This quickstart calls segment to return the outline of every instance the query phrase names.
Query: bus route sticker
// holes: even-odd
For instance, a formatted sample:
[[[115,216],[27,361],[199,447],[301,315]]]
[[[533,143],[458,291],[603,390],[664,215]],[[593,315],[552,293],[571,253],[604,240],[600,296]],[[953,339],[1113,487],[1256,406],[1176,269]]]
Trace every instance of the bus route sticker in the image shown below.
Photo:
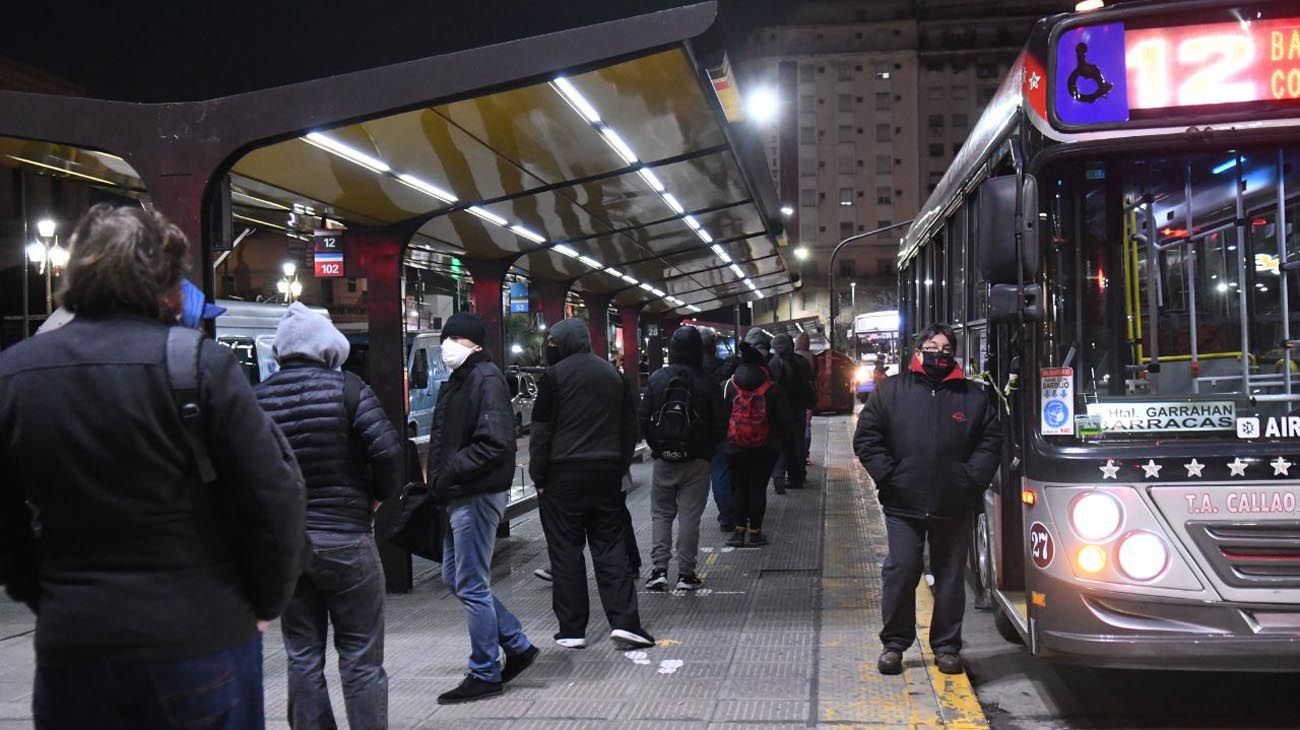
[[[1039,569],[1046,570],[1053,562],[1055,550],[1053,539],[1047,527],[1042,522],[1034,522],[1031,527],[1029,539],[1032,560]]]
[[[1073,409],[1074,399],[1073,370],[1068,368],[1045,368],[1040,370],[1040,393],[1041,431],[1043,435],[1075,435],[1075,426]]]

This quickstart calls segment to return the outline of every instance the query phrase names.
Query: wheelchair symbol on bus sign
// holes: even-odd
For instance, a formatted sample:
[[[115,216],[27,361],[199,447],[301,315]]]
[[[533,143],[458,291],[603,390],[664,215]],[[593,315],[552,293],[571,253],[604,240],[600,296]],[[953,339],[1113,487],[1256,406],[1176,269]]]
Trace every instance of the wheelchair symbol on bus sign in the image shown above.
[[[1052,428],[1059,428],[1065,425],[1069,418],[1069,408],[1063,401],[1054,399],[1047,402],[1044,407],[1044,417],[1047,424]]]

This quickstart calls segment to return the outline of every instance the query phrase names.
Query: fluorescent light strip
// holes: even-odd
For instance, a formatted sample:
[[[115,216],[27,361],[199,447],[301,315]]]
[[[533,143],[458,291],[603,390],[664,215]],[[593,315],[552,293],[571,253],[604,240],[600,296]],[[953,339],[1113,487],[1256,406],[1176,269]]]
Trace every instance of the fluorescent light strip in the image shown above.
[[[687,305],[688,309],[695,313],[698,313],[702,311],[700,308],[694,305]]]
[[[701,225],[695,217],[691,215],[686,215],[683,220],[690,228],[697,231],[701,230]]]
[[[8,157],[15,160],[31,165],[57,172],[62,174],[90,180],[99,183],[116,187],[116,183],[111,181],[48,164],[10,154]]]
[[[619,274],[620,278],[630,284],[635,285],[639,285],[640,283],[637,279],[629,275],[625,274]]]
[[[580,254],[575,249],[563,244],[558,244],[553,247],[553,250],[570,257],[575,258],[579,258]]]
[[[358,150],[318,132],[312,132],[301,139],[318,147],[373,171],[385,173],[391,170],[390,166],[381,160]]]
[[[408,186],[431,197],[447,203],[453,203],[457,202],[457,198],[449,192],[409,174],[405,173],[398,175],[398,179]]]
[[[755,290],[753,293],[755,294],[757,299],[762,300],[760,299],[765,299],[762,293]]]
[[[289,229],[285,226],[242,215],[238,213],[232,213],[233,218],[256,224],[281,230],[288,231]]]
[[[641,168],[638,172],[641,177],[648,183],[655,192],[659,193],[663,193],[666,189],[664,185],[650,168]]]
[[[661,290],[654,288],[650,288],[649,291],[654,294],[658,297],[663,298],[667,296],[665,292]]]
[[[655,291],[654,287],[647,283],[639,283],[638,286],[644,290],[649,292],[653,292]]]
[[[519,225],[510,225],[510,230],[520,236],[530,240],[536,243],[546,243],[546,238],[531,230]]]
[[[482,219],[503,227],[506,227],[508,223],[507,220],[478,206],[472,206],[466,209],[468,212]]]
[[[603,272],[612,276],[616,278],[624,278],[624,274],[620,271],[611,267],[603,269]]]
[[[639,160],[635,154],[623,139],[610,127],[606,126],[602,126],[600,131],[610,145],[628,165],[636,164]]]
[[[724,248],[715,243],[712,247],[713,252],[726,264],[731,264],[733,260]]]
[[[662,197],[667,204],[673,209],[675,213],[680,214],[684,213],[684,208],[680,202],[670,193],[665,193]]]
[[[737,264],[733,263],[729,265],[731,269],[740,279],[745,279],[745,275],[742,269],[737,265]]]
[[[557,77],[552,83],[553,88],[588,122],[594,124],[599,123],[601,119],[598,112],[568,79],[564,77]]]
[[[231,195],[239,197],[272,207],[281,210],[290,210],[290,207],[268,200],[235,190],[231,190]]]
[[[578,260],[592,268],[596,269],[600,269],[604,268],[600,262],[586,255],[578,256]]]
[[[757,291],[757,286],[752,282],[754,281],[746,279],[744,283],[753,291]]]
[[[701,228],[696,231],[697,236],[706,244],[711,244],[714,240],[708,232],[702,228]]]

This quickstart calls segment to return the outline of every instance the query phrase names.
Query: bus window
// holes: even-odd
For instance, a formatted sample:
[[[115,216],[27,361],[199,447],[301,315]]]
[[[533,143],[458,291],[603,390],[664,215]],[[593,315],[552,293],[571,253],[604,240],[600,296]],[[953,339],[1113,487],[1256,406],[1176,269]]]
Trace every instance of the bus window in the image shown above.
[[[224,336],[217,338],[217,342],[231,350],[244,373],[251,385],[256,385],[261,382],[261,378],[258,366],[256,345],[252,337]]]

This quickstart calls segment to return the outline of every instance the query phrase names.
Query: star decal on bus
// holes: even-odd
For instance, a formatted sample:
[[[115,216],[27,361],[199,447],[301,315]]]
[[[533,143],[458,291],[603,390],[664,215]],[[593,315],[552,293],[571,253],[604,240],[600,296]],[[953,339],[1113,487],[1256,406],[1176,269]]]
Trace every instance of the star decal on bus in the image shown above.
[[[1030,89],[1037,89],[1041,81],[1041,77],[1036,71],[1029,77],[1028,81]]]
[[[1187,472],[1187,477],[1195,477],[1199,478],[1203,476],[1202,471],[1206,465],[1199,463],[1194,457],[1192,461],[1183,465]]]
[[[1242,460],[1240,457],[1236,457],[1232,462],[1228,462],[1227,465],[1230,471],[1230,476],[1245,476],[1245,471],[1249,463]]]
[[[1107,459],[1107,463],[1099,468],[1102,473],[1104,479],[1117,479],[1117,474],[1121,466],[1115,464],[1113,459]]]
[[[1150,459],[1146,464],[1138,465],[1145,471],[1144,478],[1159,478],[1159,473],[1162,468],[1162,465],[1155,463],[1153,459]]]
[[[1289,468],[1294,465],[1280,456],[1279,457],[1269,464],[1274,468],[1274,476],[1282,475],[1283,476],[1289,476]]]

